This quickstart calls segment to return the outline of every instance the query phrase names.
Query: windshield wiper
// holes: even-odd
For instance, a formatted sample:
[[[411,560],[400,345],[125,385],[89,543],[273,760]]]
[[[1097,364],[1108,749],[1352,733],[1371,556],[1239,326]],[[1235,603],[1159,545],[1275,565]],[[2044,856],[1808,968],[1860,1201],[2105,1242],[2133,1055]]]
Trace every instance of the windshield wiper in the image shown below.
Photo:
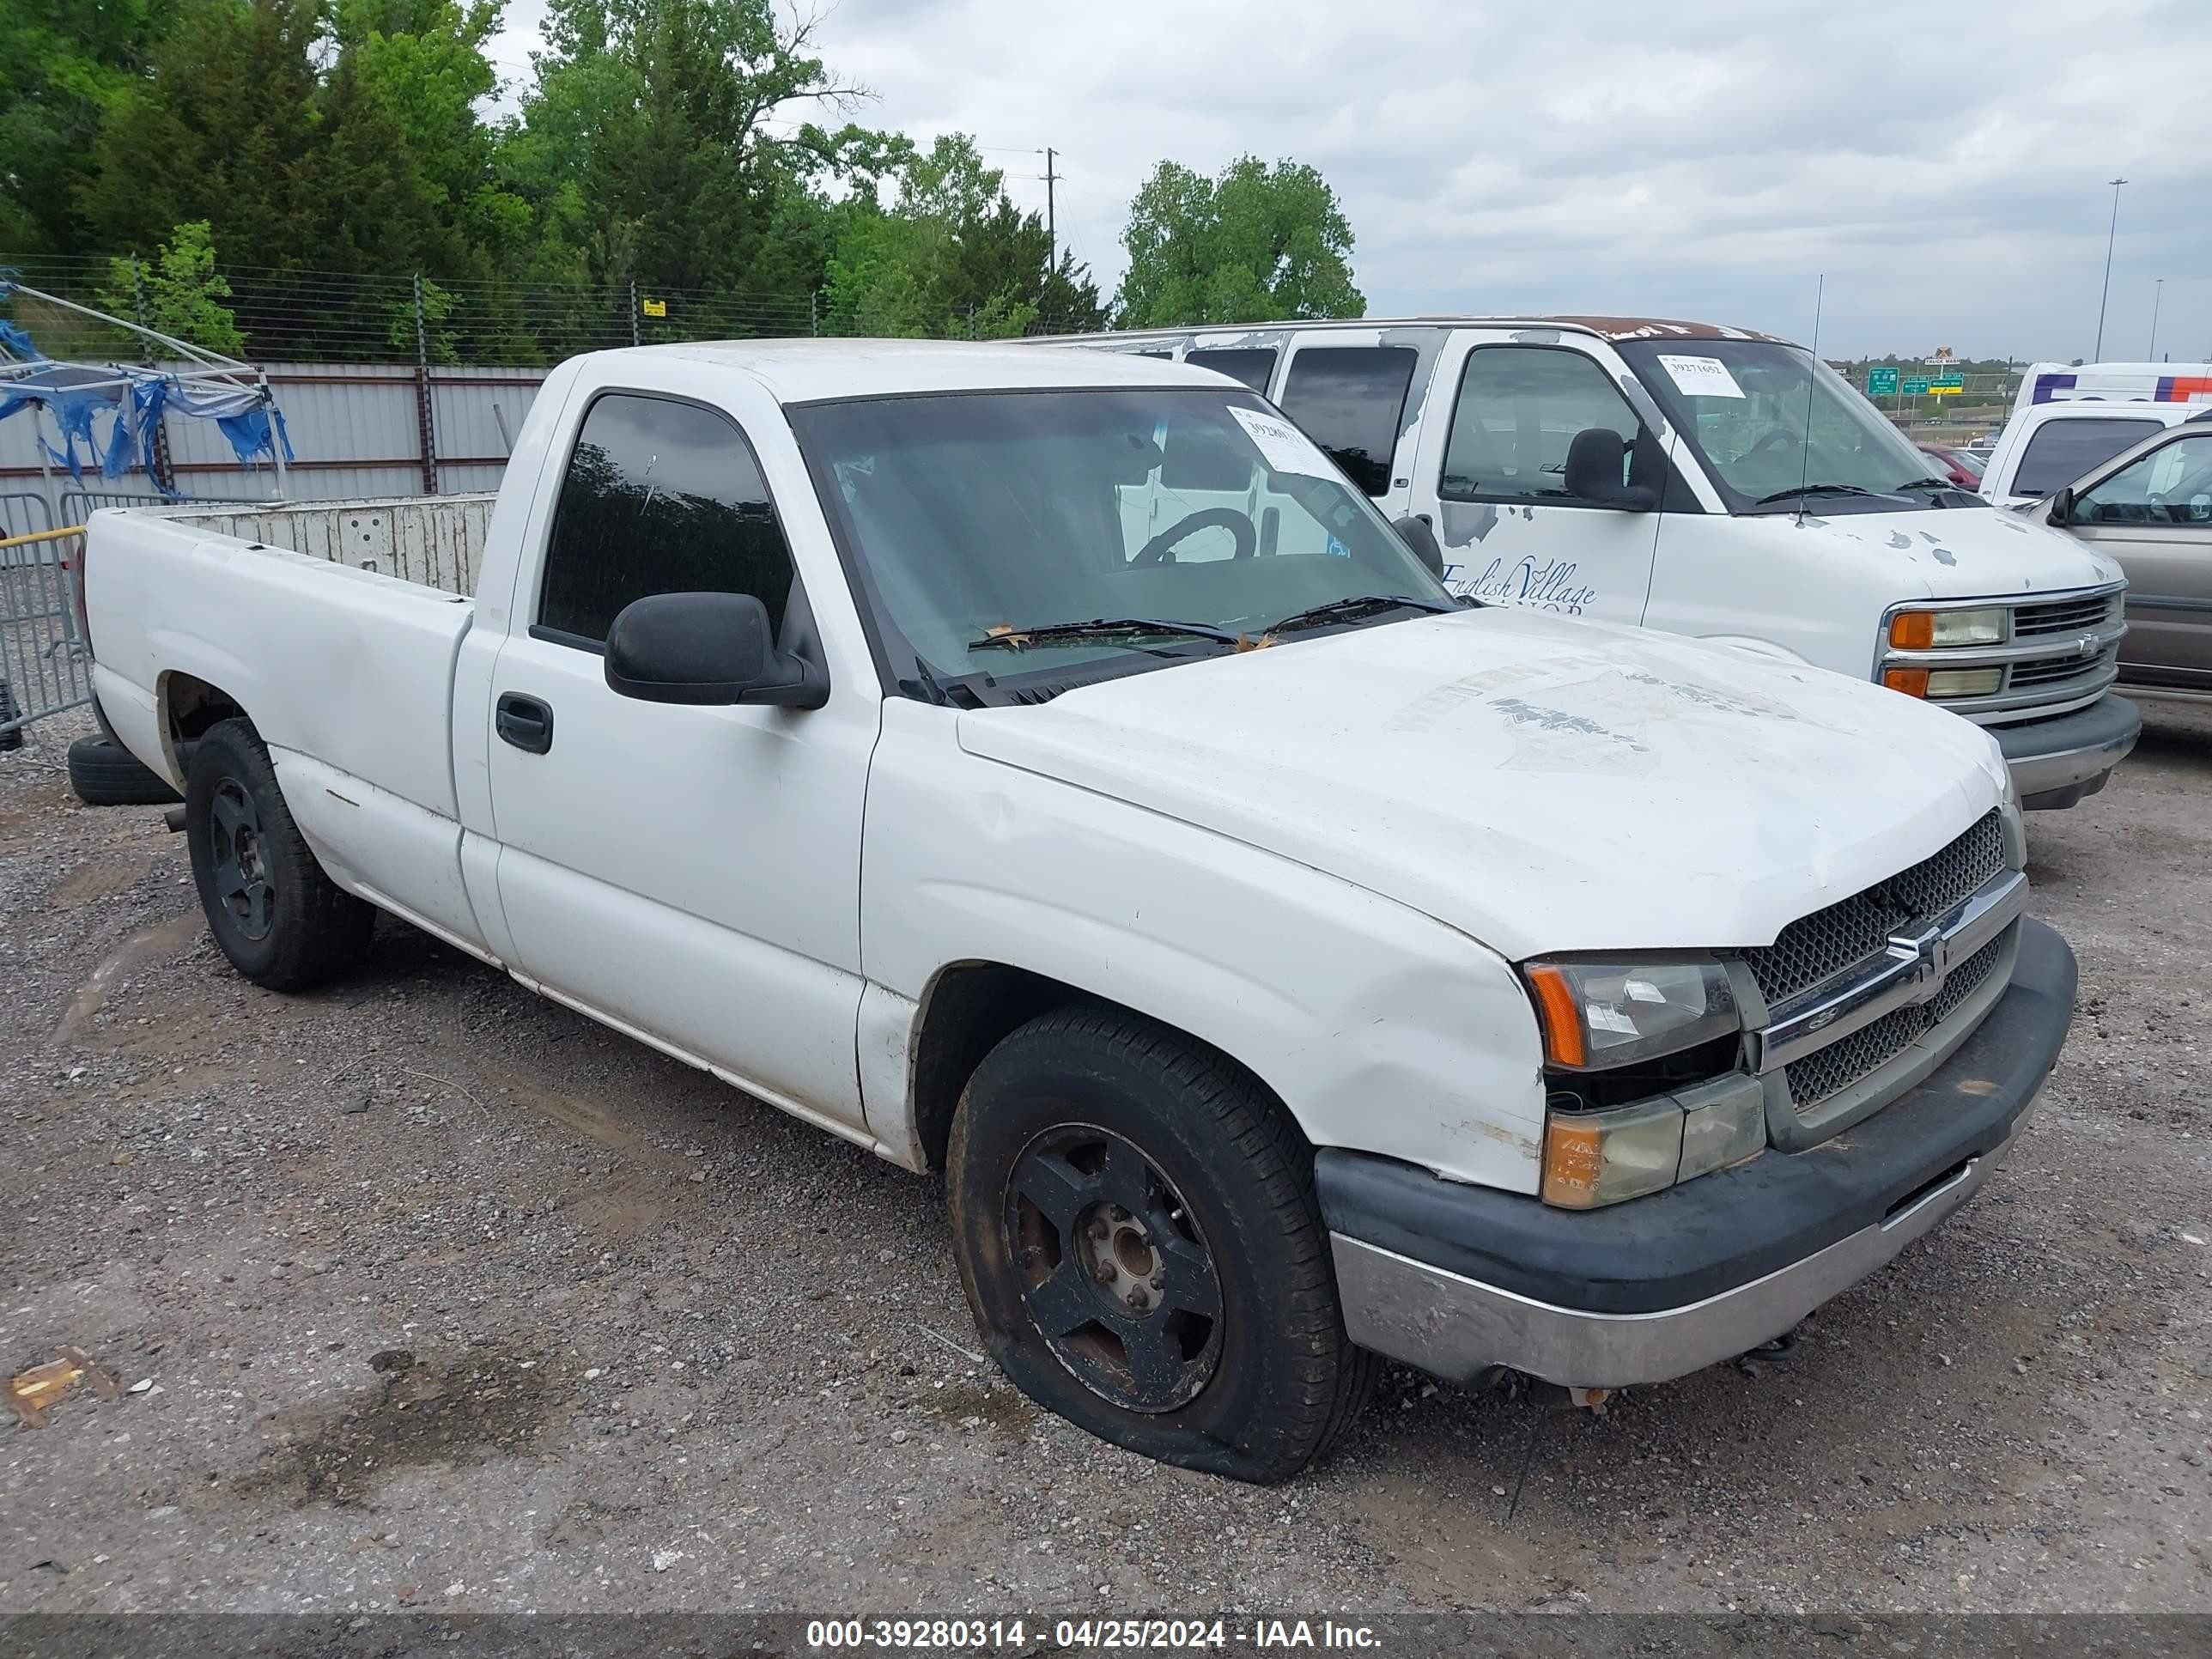
[[[1330,601],[1288,616],[1271,624],[1265,632],[1272,634],[1354,617],[1377,611],[1407,606],[1436,615],[1458,611],[1458,605],[1394,595],[1352,596]]]
[[[1848,483],[1814,483],[1778,490],[1756,499],[1752,504],[1757,506],[1770,504],[1796,497],[1827,495],[1863,496],[1875,496],[1886,493],[1869,489]]]
[[[1016,649],[1040,641],[1122,638],[1143,636],[1199,638],[1230,645],[1237,643],[1237,635],[1220,629],[1200,623],[1136,618],[1099,618],[994,631],[969,643],[970,651],[995,646]]]

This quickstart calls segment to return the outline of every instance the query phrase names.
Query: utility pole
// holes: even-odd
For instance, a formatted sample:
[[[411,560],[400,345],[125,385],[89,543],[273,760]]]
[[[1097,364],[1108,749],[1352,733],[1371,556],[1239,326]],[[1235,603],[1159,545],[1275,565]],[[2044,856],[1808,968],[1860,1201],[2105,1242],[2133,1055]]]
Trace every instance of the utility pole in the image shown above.
[[[2108,228],[2108,247],[2103,288],[2100,293],[2100,317],[2097,331],[2096,346],[2092,355],[2091,362],[2102,361],[2101,343],[2109,294],[2109,285],[2117,225],[2117,217],[2120,190],[2128,181],[2124,178],[2116,178],[2109,182],[2114,191],[2111,223]]]
[[[1042,179],[1048,186],[1048,228],[1052,264],[1056,267],[1058,261],[1054,188],[1058,176],[1054,167],[1057,151],[1050,146],[1043,150],[1048,167]]]
[[[2154,307],[2150,332],[2149,361],[2156,362],[2156,333],[2162,298],[2163,278],[2155,279]]]

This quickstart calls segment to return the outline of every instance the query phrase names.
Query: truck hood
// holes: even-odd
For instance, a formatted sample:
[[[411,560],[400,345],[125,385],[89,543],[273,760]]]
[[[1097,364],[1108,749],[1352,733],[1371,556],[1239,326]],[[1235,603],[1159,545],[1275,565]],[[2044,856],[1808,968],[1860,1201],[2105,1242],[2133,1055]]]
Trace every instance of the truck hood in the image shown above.
[[[1994,741],[1970,722],[1868,684],[1686,640],[1499,607],[1344,632],[1139,674],[1066,692],[1045,705],[963,712],[958,738],[967,752],[1144,807],[1282,856],[1415,908],[1515,960],[1548,951],[1764,945],[1788,922],[1925,859],[2000,802],[2006,776]]]
[[[2063,592],[2122,580],[2123,572],[2112,559],[2036,518],[2008,509],[1972,507],[1807,516],[1806,526],[1864,548],[1870,554],[1903,562],[1925,586],[1923,592],[1899,597],[1956,598],[2009,598],[2026,592]],[[1759,516],[1778,535],[1791,533],[1798,520],[1787,515]]]

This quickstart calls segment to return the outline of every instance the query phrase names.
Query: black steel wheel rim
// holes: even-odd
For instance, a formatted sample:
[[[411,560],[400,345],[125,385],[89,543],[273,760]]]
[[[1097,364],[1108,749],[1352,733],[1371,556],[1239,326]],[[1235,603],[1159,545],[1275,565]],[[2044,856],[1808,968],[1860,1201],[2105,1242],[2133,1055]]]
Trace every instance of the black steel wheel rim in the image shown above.
[[[1126,1410],[1155,1415],[1185,1406],[1207,1386],[1219,1364],[1224,1324],[1219,1276],[1200,1229],[1175,1185],[1127,1138],[1097,1126],[1065,1124],[1036,1135],[1016,1158],[1006,1183],[1004,1221],[1024,1311],[1060,1364],[1094,1394]]]
[[[274,890],[266,865],[265,844],[257,808],[250,793],[235,780],[223,779],[211,797],[208,823],[209,848],[215,898],[245,939],[258,941],[267,937],[273,925]]]

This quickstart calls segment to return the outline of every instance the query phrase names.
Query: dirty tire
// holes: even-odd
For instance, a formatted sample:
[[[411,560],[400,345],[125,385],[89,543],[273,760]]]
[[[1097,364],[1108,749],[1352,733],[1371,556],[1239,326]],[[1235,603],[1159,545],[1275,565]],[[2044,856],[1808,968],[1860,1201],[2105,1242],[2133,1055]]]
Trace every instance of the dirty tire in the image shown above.
[[[340,890],[325,874],[301,836],[283,799],[267,750],[248,720],[235,718],[213,726],[192,748],[186,775],[186,831],[195,882],[213,939],[242,976],[274,991],[297,991],[319,984],[354,967],[367,951],[374,925],[374,908]],[[242,844],[236,832],[241,822],[251,826]],[[251,891],[239,886],[242,869]]]
[[[1314,1192],[1312,1150],[1283,1108],[1249,1074],[1209,1047],[1132,1013],[1080,1005],[1046,1013],[1007,1036],[981,1063],[964,1091],[949,1139],[946,1177],[963,1288],[981,1334],[996,1362],[1030,1400],[1105,1440],[1158,1461],[1262,1484],[1289,1480],[1334,1444],[1370,1394],[1381,1362],[1346,1337],[1324,1222]],[[1118,1243],[1135,1232],[1135,1260],[1159,1264],[1157,1279],[1129,1279],[1115,1263]],[[1107,1298],[1122,1288],[1151,1309],[1139,1314]],[[1211,1265],[1213,1316],[1191,1312],[1208,1301],[1200,1261]],[[1169,1321],[1176,1346],[1158,1348],[1158,1321]],[[1109,1202],[1107,1194],[1134,1190],[1147,1201]],[[1070,1320],[1097,1316],[1067,1334]]]
[[[94,805],[172,805],[179,799],[168,782],[119,744],[103,738],[85,738],[72,743],[66,757],[71,789],[84,804]]]

